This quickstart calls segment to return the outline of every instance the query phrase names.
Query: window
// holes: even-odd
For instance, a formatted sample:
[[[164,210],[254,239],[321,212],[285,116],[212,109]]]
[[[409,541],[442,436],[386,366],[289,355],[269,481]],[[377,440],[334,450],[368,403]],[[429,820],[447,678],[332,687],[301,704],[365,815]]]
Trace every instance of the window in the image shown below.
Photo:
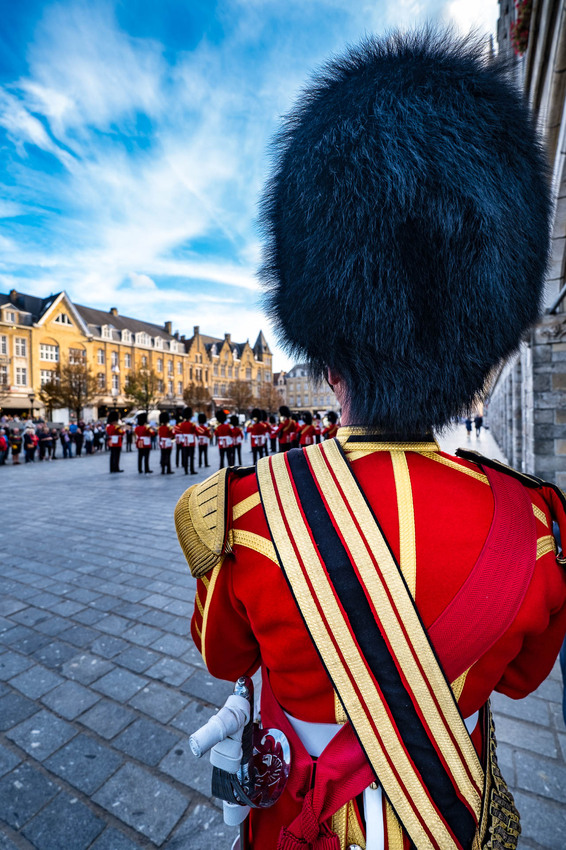
[[[15,356],[23,357],[27,357],[27,342],[26,338],[15,337]]]
[[[265,380],[267,382],[271,381],[271,373],[268,371],[267,370],[264,374]]]
[[[27,367],[16,367],[16,385],[23,386],[27,385]]]
[[[209,375],[208,370],[209,369],[205,370],[205,383],[207,383],[208,385]]]
[[[97,361],[98,365],[104,365],[105,363],[105,353],[104,349],[100,348],[99,347],[97,354]]]
[[[130,343],[132,335],[130,331],[126,329],[124,329],[121,334],[121,338],[122,342],[126,343]]]
[[[143,368],[147,367],[148,363],[148,361],[147,356],[143,355],[141,359],[141,364]]]
[[[51,382],[56,380],[57,374],[55,371],[49,370],[40,370],[40,379],[41,387]]]
[[[0,365],[0,386],[6,387],[8,384],[8,367],[5,365]]]
[[[226,384],[222,384],[221,387],[221,394],[224,398],[226,395]]]
[[[162,358],[158,358],[157,361],[157,370],[158,372],[162,372],[163,370],[163,360]]]
[[[228,367],[228,377],[231,378],[233,377],[233,369],[232,367]]]
[[[163,393],[164,391],[164,384],[163,380],[159,379],[157,383],[157,388],[159,393]]]
[[[219,389],[218,384],[214,384],[213,393],[214,396],[218,396],[219,393]]]
[[[103,325],[101,329],[101,333],[102,337],[106,339],[110,339],[111,337],[111,330],[110,326],[107,325]]]
[[[225,365],[222,365],[221,368],[220,373],[221,377],[226,377],[226,369]]]
[[[136,343],[140,345],[147,346],[151,346],[151,338],[148,334],[143,332],[136,333]]]
[[[115,369],[118,365],[118,352],[112,350],[111,355],[111,367]]]
[[[16,323],[16,313],[12,311],[5,311],[5,321],[13,323]]]
[[[182,381],[178,381],[177,389],[177,393],[180,397],[183,393],[183,388]]]
[[[82,349],[73,348],[69,348],[69,364],[83,364],[86,360],[86,351]]]
[[[168,375],[173,375],[173,361],[168,361],[167,366]]]
[[[130,370],[131,366],[131,354],[127,352],[124,356],[125,368]]]
[[[216,363],[213,368],[213,372],[214,376],[218,376],[219,372],[218,370],[218,366]]]
[[[158,349],[162,349],[163,347],[163,342],[162,338],[158,337],[154,337],[154,347]]]
[[[117,374],[112,374],[112,389],[113,393],[118,393],[119,391],[119,375]]]
[[[177,373],[178,375],[182,375],[183,373],[183,366],[182,361],[178,361],[177,366]]]
[[[7,336],[3,335],[1,336],[0,337],[0,355],[7,355],[8,353],[8,341]]]
[[[105,389],[106,383],[105,374],[103,373],[98,373],[97,378],[97,382],[98,388],[102,390]]]
[[[247,368],[246,371],[246,380],[251,380],[252,376],[252,372],[251,368]]]
[[[202,379],[202,368],[198,367],[200,368],[195,368],[195,379],[199,381],[203,380]]]
[[[64,313],[62,313],[58,315],[54,321],[57,323],[67,325],[72,325],[72,323],[68,315]]]
[[[171,395],[173,395],[174,389],[173,381],[169,380],[168,383],[168,393]]]

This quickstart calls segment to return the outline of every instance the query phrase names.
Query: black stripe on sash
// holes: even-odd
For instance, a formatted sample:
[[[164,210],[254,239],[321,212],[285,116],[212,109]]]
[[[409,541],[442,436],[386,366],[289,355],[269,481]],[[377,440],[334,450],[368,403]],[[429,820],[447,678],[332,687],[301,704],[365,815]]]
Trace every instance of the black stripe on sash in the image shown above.
[[[434,802],[463,848],[471,847],[476,828],[473,816],[458,796],[436,750],[431,742],[406,689],[372,612],[348,555],[327,511],[303,451],[295,449],[287,453],[288,463],[303,511],[331,581],[341,602],[362,652],[385,698],[403,741]]]

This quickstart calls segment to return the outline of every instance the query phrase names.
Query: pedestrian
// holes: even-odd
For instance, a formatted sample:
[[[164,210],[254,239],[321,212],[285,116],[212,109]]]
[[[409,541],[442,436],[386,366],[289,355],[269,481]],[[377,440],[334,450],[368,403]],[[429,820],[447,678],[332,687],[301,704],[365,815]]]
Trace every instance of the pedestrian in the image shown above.
[[[284,731],[291,749],[290,778],[274,806],[277,782],[270,784],[268,761],[280,763],[285,750],[273,747],[262,765],[260,782],[246,784],[246,794],[258,802],[242,828],[243,845],[254,850],[341,848],[516,848],[520,829],[518,812],[498,765],[489,696],[495,690],[518,699],[536,689],[552,669],[566,633],[566,562],[550,532],[555,521],[566,531],[566,501],[558,488],[462,448],[454,458],[442,453],[433,435],[480,395],[490,375],[516,349],[539,316],[549,246],[550,194],[544,157],[526,101],[512,82],[512,70],[486,56],[484,40],[429,30],[369,38],[326,64],[300,98],[278,136],[273,169],[262,205],[266,244],[262,275],[271,316],[284,344],[333,387],[343,420],[335,439],[259,460],[254,470],[219,472],[181,497],[176,514],[179,538],[197,584],[191,635],[212,676],[234,681],[261,668],[261,722],[265,729]],[[222,793],[219,774],[214,789],[233,802],[236,776]],[[537,840],[543,845],[553,843],[543,829]]]
[[[470,438],[471,437],[472,429],[473,424],[470,416],[465,417],[465,426],[468,438]]]
[[[7,455],[8,451],[8,441],[6,435],[6,430],[2,427],[0,430],[0,465],[5,465]]]
[[[94,432],[92,427],[90,424],[85,427],[83,437],[84,435],[84,440],[85,450],[87,455],[92,455],[94,446]]]
[[[39,430],[38,434],[40,454],[40,461],[45,459],[49,460],[51,456],[51,450],[53,439],[51,432],[47,425],[44,424]]]
[[[23,441],[25,459],[25,463],[33,462],[38,443],[38,439],[32,427],[27,427],[24,432]]]
[[[136,441],[136,446],[138,453],[138,473],[150,474],[154,471],[149,468],[149,463],[151,448],[151,440],[154,429],[149,426],[147,413],[139,413],[137,416],[137,425],[134,432]]]
[[[60,440],[62,448],[63,454],[64,459],[72,456],[71,447],[72,443],[68,426],[64,426],[60,433]]]
[[[208,448],[210,441],[211,432],[207,424],[207,419],[205,413],[198,413],[198,423],[196,427],[198,444],[198,462],[199,470],[202,466],[209,467],[208,458]]]
[[[50,459],[53,460],[57,459],[57,445],[59,437],[58,433],[57,428],[53,427],[50,432],[52,438],[50,446],[48,448],[50,452]]]
[[[18,427],[14,427],[11,432],[9,442],[12,455],[12,461],[13,465],[19,465],[20,463],[19,457],[22,449],[22,437],[20,433],[20,429]]]
[[[170,419],[168,411],[162,411],[159,416],[159,423],[158,436],[160,451],[160,456],[161,474],[175,474],[171,469],[171,459],[174,431],[173,427],[169,423]]]
[[[242,460],[241,449],[244,435],[239,423],[239,417],[235,414],[230,417],[231,433],[233,444],[232,465],[236,463],[236,458],[239,466],[242,466]]]
[[[124,471],[120,467],[120,457],[124,432],[125,430],[117,410],[111,410],[108,414],[107,419],[106,434],[110,452],[110,473],[120,473]]]
[[[126,426],[125,430],[126,448],[126,452],[132,452],[132,447],[134,434],[134,430],[132,425],[129,422]]]
[[[76,457],[81,457],[83,445],[84,443],[83,424],[79,422],[77,425],[74,435],[74,441],[76,452]]]
[[[474,418],[474,424],[476,433],[476,437],[479,438],[481,429],[483,424],[483,417],[481,414],[477,414]]]

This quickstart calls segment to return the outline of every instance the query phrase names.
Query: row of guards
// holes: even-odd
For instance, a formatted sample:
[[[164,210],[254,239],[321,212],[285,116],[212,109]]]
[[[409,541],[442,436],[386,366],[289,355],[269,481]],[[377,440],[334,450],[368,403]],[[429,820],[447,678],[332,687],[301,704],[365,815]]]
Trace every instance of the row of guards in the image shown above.
[[[160,413],[157,435],[160,452],[161,474],[174,474],[171,465],[172,450],[175,445],[177,468],[180,460],[185,474],[197,474],[195,467],[195,455],[198,446],[198,467],[209,468],[208,449],[214,432],[219,450],[220,468],[225,466],[242,465],[241,447],[245,436],[237,415],[228,416],[225,410],[216,411],[217,426],[210,428],[205,413],[199,413],[195,424],[191,407],[185,407],[182,413],[181,421],[173,425],[168,412]],[[246,429],[250,436],[253,464],[268,453],[268,442],[272,453],[277,451],[284,452],[296,447],[304,447],[335,436],[338,429],[338,416],[331,410],[327,415],[328,425],[324,426],[319,416],[313,421],[311,413],[305,413],[299,421],[294,419],[288,406],[281,406],[279,423],[275,418],[256,408],[252,412],[252,420]],[[156,430],[148,421],[147,413],[139,413],[134,431],[138,456],[138,473],[153,474],[149,463],[150,453]],[[110,450],[110,473],[120,473],[120,457],[125,429],[117,411],[111,411],[108,416],[107,432]]]

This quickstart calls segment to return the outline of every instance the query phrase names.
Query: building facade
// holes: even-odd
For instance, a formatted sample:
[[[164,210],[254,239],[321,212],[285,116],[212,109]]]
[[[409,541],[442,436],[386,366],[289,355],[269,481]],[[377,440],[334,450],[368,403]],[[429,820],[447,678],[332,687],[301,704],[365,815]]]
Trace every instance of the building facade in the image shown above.
[[[123,412],[133,407],[125,393],[126,378],[134,371],[148,369],[156,374],[159,405],[168,408],[183,407],[185,388],[195,383],[206,389],[206,396],[216,404],[229,404],[230,385],[237,380],[248,380],[255,396],[259,394],[262,386],[272,381],[272,354],[261,331],[253,348],[247,343],[232,343],[230,333],[221,339],[201,335],[197,325],[190,341],[172,331],[171,321],[163,326],[120,315],[116,308],[105,311],[74,304],[64,291],[43,299],[14,291],[0,295],[0,407],[5,413],[31,414],[32,410],[43,414],[44,407],[39,398],[40,387],[57,378],[62,363],[86,363],[95,377],[98,391],[92,410],[84,413],[95,417],[104,416],[111,406]]]
[[[509,0],[500,0],[500,19],[498,27],[498,49],[515,67],[516,77],[522,86],[535,114],[547,149],[551,172],[551,186],[555,212],[552,227],[552,248],[545,293],[544,316],[522,345],[519,353],[503,366],[492,387],[489,404],[489,419],[493,433],[513,466],[566,487],[566,153],[566,0],[533,0],[532,4],[521,2],[517,6]],[[515,53],[511,27],[527,11],[530,4],[530,18],[522,20],[522,42],[519,55]]]
[[[292,411],[315,412],[325,413],[330,410],[339,412],[340,408],[333,392],[327,383],[313,381],[308,364],[300,363],[295,365],[284,375],[286,403]]]

